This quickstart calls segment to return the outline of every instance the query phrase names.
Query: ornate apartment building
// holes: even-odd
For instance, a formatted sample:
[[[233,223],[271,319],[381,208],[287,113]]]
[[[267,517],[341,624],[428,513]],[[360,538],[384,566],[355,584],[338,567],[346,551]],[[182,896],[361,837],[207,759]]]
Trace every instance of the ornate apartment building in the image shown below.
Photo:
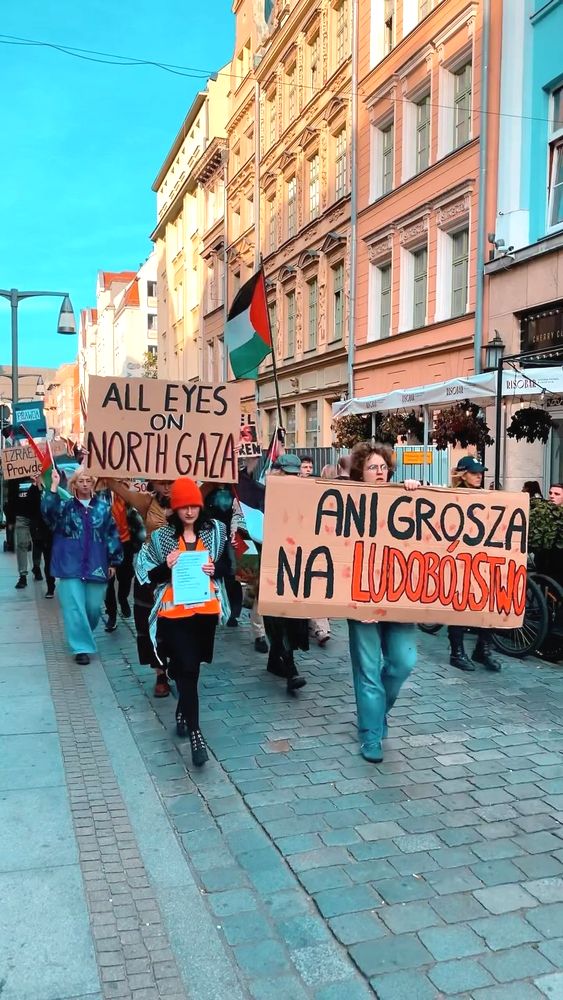
[[[483,282],[483,254],[487,232],[494,229],[498,102],[502,4],[491,4],[488,86],[485,94],[482,87],[482,3],[477,0],[373,0],[360,6],[358,294],[354,394],[360,396],[461,376],[480,370],[479,346],[484,327],[483,316],[476,313],[478,282]],[[487,161],[489,166],[482,216],[478,218],[482,111],[489,114]]]
[[[158,369],[160,377],[188,380],[198,378],[221,380],[224,376],[223,332],[225,233],[224,177],[226,164],[225,128],[228,115],[229,72],[223,69],[196,96],[153,185],[157,198],[157,225],[151,236],[156,248],[158,295]]]

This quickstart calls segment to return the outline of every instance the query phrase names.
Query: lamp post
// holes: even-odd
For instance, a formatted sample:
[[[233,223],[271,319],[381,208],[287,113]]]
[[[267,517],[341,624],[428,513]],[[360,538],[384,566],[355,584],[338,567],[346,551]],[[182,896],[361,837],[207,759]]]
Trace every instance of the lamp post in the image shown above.
[[[74,335],[76,331],[76,322],[71,302],[68,293],[45,291],[31,291],[21,292],[16,289],[6,290],[0,289],[0,296],[10,301],[11,311],[12,372],[12,402],[17,404],[18,398],[18,308],[20,301],[28,298],[43,297],[55,297],[63,299],[60,310],[57,327],[57,333],[64,335]]]
[[[486,356],[485,369],[489,371],[496,371],[496,392],[495,415],[495,453],[494,486],[496,490],[501,488],[500,478],[501,458],[502,412],[503,380],[504,355],[505,345],[498,331],[496,329],[494,337],[485,347]]]

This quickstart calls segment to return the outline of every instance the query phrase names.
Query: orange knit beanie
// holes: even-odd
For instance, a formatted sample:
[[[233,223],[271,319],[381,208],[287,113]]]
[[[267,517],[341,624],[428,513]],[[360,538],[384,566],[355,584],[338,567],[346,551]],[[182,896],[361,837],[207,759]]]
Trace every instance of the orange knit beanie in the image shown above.
[[[172,484],[170,495],[170,506],[173,511],[184,507],[203,507],[204,503],[201,491],[195,482],[188,477],[181,477]]]

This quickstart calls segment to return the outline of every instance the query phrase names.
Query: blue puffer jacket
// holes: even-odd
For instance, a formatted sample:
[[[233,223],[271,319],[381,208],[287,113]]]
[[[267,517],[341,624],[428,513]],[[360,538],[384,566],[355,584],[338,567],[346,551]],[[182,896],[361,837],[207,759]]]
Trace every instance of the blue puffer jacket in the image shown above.
[[[117,529],[109,503],[96,494],[87,507],[75,498],[64,500],[56,493],[47,491],[42,494],[41,505],[42,517],[53,532],[53,545],[51,563],[51,574],[58,579],[80,579],[87,582],[105,582],[108,577],[108,566],[118,566],[123,558],[123,552]]]

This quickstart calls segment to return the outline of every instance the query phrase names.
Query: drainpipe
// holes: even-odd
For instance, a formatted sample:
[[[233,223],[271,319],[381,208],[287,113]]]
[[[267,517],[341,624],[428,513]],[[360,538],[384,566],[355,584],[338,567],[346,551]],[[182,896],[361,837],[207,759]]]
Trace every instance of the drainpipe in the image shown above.
[[[481,83],[480,90],[481,98],[479,164],[479,186],[477,220],[478,224],[476,275],[475,333],[474,344],[474,369],[476,375],[482,372],[484,293],[485,235],[487,222],[486,215],[486,186],[488,143],[488,89],[490,33],[490,0],[483,0],[482,52],[481,57]]]
[[[221,378],[225,384],[228,380],[228,356],[225,333],[229,309],[228,300],[228,222],[227,214],[228,210],[228,192],[227,188],[228,178],[228,149],[224,148],[222,152],[223,178],[224,191],[223,206],[223,296],[223,317],[224,321],[223,334],[223,369],[221,373]]]
[[[351,116],[351,143],[350,148],[351,192],[350,256],[349,293],[348,326],[348,399],[354,398],[354,363],[356,312],[357,236],[358,203],[357,198],[357,167],[358,95],[358,76],[359,54],[358,50],[359,18],[359,0],[352,0],[352,69],[351,92],[352,105]]]
[[[255,82],[255,119],[254,132],[255,152],[254,175],[254,194],[255,252],[255,270],[259,269],[261,262],[260,219],[261,214],[260,197],[260,178],[261,158],[260,153],[261,141],[260,118],[260,84],[257,79]]]

